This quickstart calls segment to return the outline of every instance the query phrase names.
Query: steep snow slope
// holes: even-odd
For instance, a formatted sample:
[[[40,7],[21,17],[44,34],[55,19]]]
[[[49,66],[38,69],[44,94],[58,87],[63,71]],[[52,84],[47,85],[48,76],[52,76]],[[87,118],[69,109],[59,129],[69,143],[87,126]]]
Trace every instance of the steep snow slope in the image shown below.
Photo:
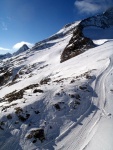
[[[102,37],[95,40],[106,40],[104,44],[99,43],[97,47],[91,49],[73,58],[62,63],[60,63],[60,56],[73,34],[73,30],[79,22],[73,24],[67,25],[56,34],[49,38],[36,44],[30,51],[30,49],[18,55],[8,59],[1,61],[0,68],[0,82],[1,86],[0,91],[0,150],[48,150],[58,149],[67,150],[101,150],[112,150],[113,144],[113,108],[112,97],[113,87],[112,83],[113,67],[113,46],[112,33],[110,33],[110,38],[106,38]],[[86,29],[85,34],[90,35]],[[98,33],[94,35],[98,38]]]

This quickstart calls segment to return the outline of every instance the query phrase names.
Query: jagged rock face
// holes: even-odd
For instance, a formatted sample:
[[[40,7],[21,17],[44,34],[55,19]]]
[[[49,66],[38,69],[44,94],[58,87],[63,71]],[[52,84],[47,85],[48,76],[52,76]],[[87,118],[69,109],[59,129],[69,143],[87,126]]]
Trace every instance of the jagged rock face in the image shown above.
[[[94,26],[102,28],[108,28],[113,25],[113,7],[112,7],[107,10],[107,11],[102,14],[96,16],[90,17],[81,21],[78,26],[74,29],[73,35],[71,39],[66,47],[63,52],[61,56],[61,61],[60,61],[61,63],[65,61],[82,53],[90,48],[96,47],[95,46],[95,45],[91,39],[84,36],[83,31],[84,28],[90,26]]]
[[[95,46],[92,41],[92,40],[84,36],[82,32],[82,28],[79,26],[74,30],[73,35],[70,41],[69,42],[69,43],[64,50],[61,56],[61,63],[67,60],[80,54],[87,50],[87,49],[92,48]]]
[[[0,86],[1,86],[7,83],[11,76],[12,76],[12,72],[8,71],[6,72],[1,76],[0,77]]]

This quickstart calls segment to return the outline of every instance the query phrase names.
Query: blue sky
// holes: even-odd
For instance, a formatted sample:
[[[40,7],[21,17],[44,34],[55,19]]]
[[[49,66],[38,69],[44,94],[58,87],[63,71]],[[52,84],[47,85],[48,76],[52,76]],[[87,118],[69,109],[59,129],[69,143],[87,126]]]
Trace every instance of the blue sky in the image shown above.
[[[37,42],[46,38],[50,36],[56,32],[64,26],[64,25],[81,19],[103,11],[107,8],[113,5],[113,0],[94,0],[82,0],[0,0],[0,53],[14,52],[15,51],[26,42],[29,46],[31,46]]]

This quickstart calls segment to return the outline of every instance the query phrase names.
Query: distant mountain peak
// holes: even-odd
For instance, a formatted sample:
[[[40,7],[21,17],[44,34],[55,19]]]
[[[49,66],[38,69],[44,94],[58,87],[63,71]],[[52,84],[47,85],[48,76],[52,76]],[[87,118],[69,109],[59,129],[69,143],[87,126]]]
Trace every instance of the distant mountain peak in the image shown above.
[[[23,46],[18,49],[20,50],[18,50],[14,53],[13,54],[13,55],[17,55],[23,52],[24,52],[30,48],[25,44]]]
[[[20,47],[18,51],[25,51],[29,49],[29,47],[25,44],[21,47]]]
[[[5,53],[7,54],[0,54],[0,59],[4,59],[9,58],[12,56],[10,53]]]
[[[30,48],[26,45],[28,44],[23,44],[23,46],[19,48],[25,47]]]

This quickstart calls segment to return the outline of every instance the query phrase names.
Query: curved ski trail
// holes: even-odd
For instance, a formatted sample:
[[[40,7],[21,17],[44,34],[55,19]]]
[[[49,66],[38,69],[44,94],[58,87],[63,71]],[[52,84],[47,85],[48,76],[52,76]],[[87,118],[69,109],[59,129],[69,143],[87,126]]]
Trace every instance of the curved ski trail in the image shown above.
[[[67,133],[67,135],[63,134],[66,136],[61,135],[61,137],[56,138],[58,139],[57,144],[59,143],[59,148],[57,149],[61,149],[70,150],[68,149],[75,150],[83,150],[86,146],[91,140],[95,133],[98,126],[98,122],[100,121],[101,117],[105,116],[109,115],[108,114],[105,109],[106,98],[105,89],[105,81],[107,77],[113,68],[112,69],[113,59],[111,55],[110,60],[110,62],[108,66],[99,74],[96,80],[93,84],[94,84],[94,91],[97,93],[98,97],[93,97],[92,99],[92,103],[88,110],[83,114],[77,122],[76,124],[72,125],[74,126],[68,129],[71,132],[66,131]],[[91,113],[93,104],[94,106],[95,104],[96,108],[93,113]],[[78,124],[80,121],[83,125],[82,126]],[[61,143],[60,141],[61,139]]]

